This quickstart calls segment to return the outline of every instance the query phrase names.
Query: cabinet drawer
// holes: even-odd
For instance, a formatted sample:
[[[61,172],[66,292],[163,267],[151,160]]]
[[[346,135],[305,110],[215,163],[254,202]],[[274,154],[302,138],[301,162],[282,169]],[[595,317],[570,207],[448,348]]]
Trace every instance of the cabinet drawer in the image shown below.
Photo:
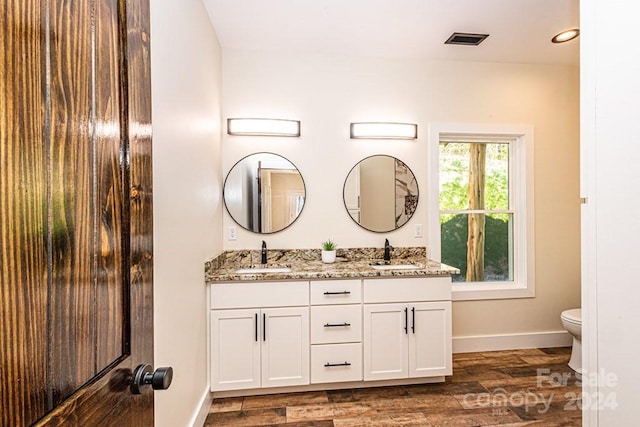
[[[339,305],[337,306],[315,306],[311,307],[311,326],[310,331],[312,344],[344,343],[349,342],[357,342],[361,341],[361,330],[362,314],[360,305]]]
[[[316,345],[311,346],[311,383],[324,383],[354,381],[362,381],[362,344],[358,343],[352,343],[350,344]]]
[[[212,309],[247,308],[258,307],[306,306],[309,302],[309,286],[307,281],[292,281],[290,282],[263,282],[229,283],[217,283],[211,285],[211,292],[210,299]]]
[[[311,305],[347,304],[361,303],[361,280],[335,280],[333,281],[311,281]]]
[[[364,280],[364,303],[387,303],[400,302],[423,301],[445,301],[451,299],[451,277],[423,277],[419,278],[368,279]]]

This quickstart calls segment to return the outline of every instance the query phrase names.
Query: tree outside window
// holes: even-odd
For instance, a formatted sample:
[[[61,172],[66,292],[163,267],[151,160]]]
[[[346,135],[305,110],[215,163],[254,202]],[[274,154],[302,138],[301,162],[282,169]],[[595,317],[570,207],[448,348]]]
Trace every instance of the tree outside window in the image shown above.
[[[439,145],[439,195],[441,246],[441,262],[459,268],[461,273],[453,277],[454,282],[496,282],[513,281],[513,225],[515,212],[511,205],[510,167],[511,163],[510,144],[505,142],[451,142],[441,141]]]

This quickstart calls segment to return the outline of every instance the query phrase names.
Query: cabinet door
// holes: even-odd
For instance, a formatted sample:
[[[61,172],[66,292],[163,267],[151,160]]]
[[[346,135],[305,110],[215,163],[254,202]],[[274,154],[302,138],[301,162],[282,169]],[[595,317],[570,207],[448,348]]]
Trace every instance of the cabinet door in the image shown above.
[[[260,321],[259,310],[211,310],[211,391],[260,388],[260,344],[259,337]]]
[[[299,385],[309,384],[309,307],[295,307],[293,308],[275,308],[262,310],[263,331],[262,340],[262,387],[269,387]]]
[[[364,380],[379,380],[403,378],[408,378],[408,342],[407,323],[408,317],[407,304],[373,304],[364,306]]]
[[[440,301],[438,302],[412,303],[409,308],[409,377],[421,377],[447,375],[452,375],[451,324],[451,301]]]

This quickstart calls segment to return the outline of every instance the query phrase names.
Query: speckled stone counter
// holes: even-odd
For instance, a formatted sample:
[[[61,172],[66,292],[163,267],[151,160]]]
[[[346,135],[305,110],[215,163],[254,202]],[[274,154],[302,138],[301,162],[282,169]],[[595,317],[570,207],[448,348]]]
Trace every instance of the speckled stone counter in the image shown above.
[[[403,248],[394,248],[391,254],[391,264],[412,264],[418,268],[378,270],[372,267],[372,263],[381,262],[383,258],[383,248],[354,248],[338,249],[335,263],[328,264],[321,262],[321,249],[298,249],[284,250],[268,249],[267,264],[260,264],[261,254],[259,250],[226,251],[205,263],[205,283],[243,281],[263,281],[313,279],[367,278],[376,277],[414,277],[447,276],[460,273],[458,269],[426,259],[426,247],[405,247]],[[261,267],[285,267],[291,270],[287,272],[278,272],[237,274],[238,269],[260,268]]]

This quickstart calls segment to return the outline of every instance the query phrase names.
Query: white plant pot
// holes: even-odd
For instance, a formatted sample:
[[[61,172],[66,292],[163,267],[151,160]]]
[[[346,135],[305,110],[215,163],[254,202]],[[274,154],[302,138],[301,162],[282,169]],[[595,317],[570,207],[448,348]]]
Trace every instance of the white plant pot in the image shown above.
[[[322,250],[321,253],[322,258],[322,262],[327,263],[334,263],[336,258],[336,252],[335,250],[329,251]]]

